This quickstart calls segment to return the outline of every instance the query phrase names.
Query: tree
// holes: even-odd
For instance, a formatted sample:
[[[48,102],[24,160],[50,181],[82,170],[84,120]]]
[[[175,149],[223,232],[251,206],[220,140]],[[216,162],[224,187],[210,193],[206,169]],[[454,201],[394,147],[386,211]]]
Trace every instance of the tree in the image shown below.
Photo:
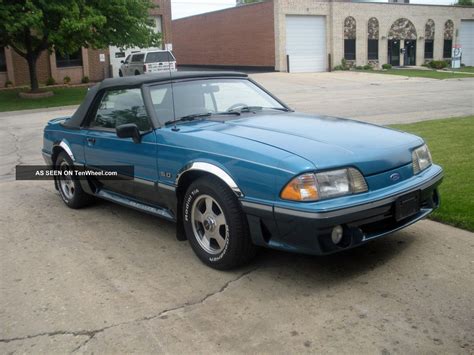
[[[474,1],[472,0],[458,0],[457,4],[455,5],[466,6],[474,6]]]
[[[58,52],[62,54],[75,52],[82,47],[90,47],[95,49],[106,48],[111,44],[121,48],[158,46],[161,42],[161,35],[152,31],[153,21],[149,16],[148,11],[155,6],[148,0],[4,0],[0,0],[0,47],[8,46],[27,60],[32,91],[38,91],[38,82],[36,70],[36,63],[41,53],[45,50]]]

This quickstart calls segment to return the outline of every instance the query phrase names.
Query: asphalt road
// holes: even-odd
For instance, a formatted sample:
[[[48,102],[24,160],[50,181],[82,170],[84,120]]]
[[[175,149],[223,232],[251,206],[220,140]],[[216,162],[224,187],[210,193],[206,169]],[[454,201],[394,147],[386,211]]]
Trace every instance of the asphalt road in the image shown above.
[[[104,201],[84,210],[73,210],[65,207],[50,182],[13,182],[13,169],[16,164],[41,163],[42,127],[48,119],[70,113],[71,109],[46,112],[0,115],[0,353],[215,353],[293,353],[314,352],[341,353],[474,353],[474,234],[430,221],[423,221],[391,236],[350,251],[327,257],[314,257],[263,250],[250,266],[230,272],[219,272],[203,266],[193,254],[188,243],[175,241],[173,224]],[[284,100],[295,106],[305,103],[290,87],[297,85],[293,77],[276,74],[257,74],[257,79],[280,94]],[[346,116],[351,90],[341,90],[338,116]],[[367,117],[375,117],[370,104],[378,100],[361,94],[360,100],[366,100]],[[411,100],[424,100],[424,93],[419,93],[400,107],[411,107]],[[393,120],[388,109],[387,116],[378,113],[377,121]],[[344,85],[338,81],[352,82],[352,77],[339,77],[333,85]],[[300,95],[310,95],[306,86]],[[431,80],[426,86],[431,91],[434,85]],[[326,74],[314,77],[319,83]],[[439,96],[447,89],[439,86]],[[355,80],[353,86],[364,85]]]

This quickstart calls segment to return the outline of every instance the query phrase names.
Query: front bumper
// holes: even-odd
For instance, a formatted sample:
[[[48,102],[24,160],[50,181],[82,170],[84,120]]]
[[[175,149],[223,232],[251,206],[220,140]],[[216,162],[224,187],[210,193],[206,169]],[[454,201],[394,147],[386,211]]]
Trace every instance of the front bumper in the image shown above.
[[[347,249],[363,244],[373,239],[392,233],[410,225],[430,214],[439,206],[439,200],[438,187],[442,180],[443,176],[441,168],[437,167],[427,177],[411,186],[387,195],[380,199],[363,202],[353,206],[326,211],[314,211],[276,206],[264,205],[246,201],[241,201],[248,218],[252,238],[255,244],[277,249],[318,255],[328,254]],[[401,219],[395,217],[396,203],[402,197],[415,193],[419,198],[419,210],[408,217]],[[331,241],[331,230],[338,225],[343,226],[344,232],[343,240],[337,245]]]
[[[49,153],[43,150],[42,151],[42,155],[46,165],[49,167],[52,167],[53,165],[52,159],[52,155]]]

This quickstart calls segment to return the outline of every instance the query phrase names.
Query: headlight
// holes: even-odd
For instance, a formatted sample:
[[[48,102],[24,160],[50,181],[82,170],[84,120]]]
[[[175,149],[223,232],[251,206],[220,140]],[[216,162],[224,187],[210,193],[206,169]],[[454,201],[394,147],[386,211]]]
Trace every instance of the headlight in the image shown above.
[[[412,161],[413,171],[415,175],[421,172],[432,165],[432,160],[430,152],[426,144],[424,144],[424,145],[413,150],[412,155]]]
[[[281,198],[286,200],[301,201],[314,201],[363,192],[368,191],[367,185],[365,179],[359,171],[353,168],[340,169],[318,173],[307,173],[296,177],[287,184],[280,194]]]

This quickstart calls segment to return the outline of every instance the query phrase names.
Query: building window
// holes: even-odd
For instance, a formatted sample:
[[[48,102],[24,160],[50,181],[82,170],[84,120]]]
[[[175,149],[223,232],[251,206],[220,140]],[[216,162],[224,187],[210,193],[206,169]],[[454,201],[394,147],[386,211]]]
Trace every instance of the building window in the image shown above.
[[[162,29],[163,25],[162,24],[162,17],[163,16],[159,15],[157,17],[156,15],[154,22],[155,20],[155,30],[157,33],[161,33],[163,32]]]
[[[433,40],[425,40],[425,48],[424,53],[425,59],[433,59],[433,51],[434,47],[433,42],[434,44]]]
[[[451,58],[452,50],[452,40],[450,39],[445,39],[444,41],[443,54],[443,58]]]
[[[344,58],[347,60],[355,60],[356,58],[356,40],[354,39],[345,39],[344,42]]]
[[[344,21],[344,58],[347,60],[356,60],[356,20],[352,16],[348,16]]]
[[[378,53],[379,31],[379,23],[377,19],[378,18],[373,17],[368,20],[368,38],[367,36],[368,42],[368,60],[378,60]]]
[[[369,39],[368,42],[368,59],[371,60],[378,60],[378,45],[379,41],[376,39]]]
[[[71,54],[61,54],[58,52],[56,52],[56,65],[58,68],[65,67],[82,66],[82,52],[80,48],[79,50]]]
[[[5,49],[4,47],[0,47],[0,72],[6,72],[7,70],[6,66]]]

